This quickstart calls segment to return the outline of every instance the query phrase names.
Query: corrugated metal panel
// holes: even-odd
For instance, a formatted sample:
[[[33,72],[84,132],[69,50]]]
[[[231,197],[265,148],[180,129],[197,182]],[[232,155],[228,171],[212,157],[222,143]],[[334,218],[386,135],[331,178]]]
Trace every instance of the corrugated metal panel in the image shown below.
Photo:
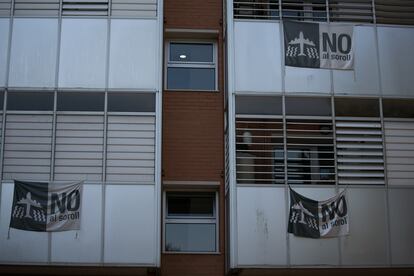
[[[386,146],[387,166],[388,185],[414,185],[414,121],[385,121],[384,126]]]
[[[157,17],[157,0],[112,0],[111,13],[112,16],[138,17]]]
[[[384,184],[384,168],[383,149],[382,140],[383,142],[381,123],[379,118],[373,119],[368,117],[365,121],[363,118],[346,118],[336,117],[336,130],[338,177],[339,184],[347,185],[348,184]]]
[[[392,24],[403,24],[414,25],[414,1],[406,0],[375,0],[375,5],[376,17],[377,23]]]
[[[57,115],[56,133],[55,166],[55,180],[83,180],[81,179],[96,181],[102,180],[103,160],[103,145],[104,117],[100,115]]]
[[[10,16],[11,10],[11,0],[0,0],[0,16]]]
[[[29,16],[59,16],[60,0],[15,0],[14,5],[14,15]]]
[[[49,180],[50,172],[52,133],[52,127],[53,115],[7,115],[6,122],[6,126],[3,177],[5,179]]]
[[[63,0],[62,5],[62,15],[67,16],[107,16],[108,14],[109,0]]]
[[[138,182],[153,183],[155,180],[155,116],[148,116],[108,115],[107,154],[107,181],[119,181]]]
[[[249,184],[253,183],[260,184],[283,184],[285,179],[284,166],[283,122],[282,119],[256,119],[238,118],[236,121],[236,161],[237,183],[242,184]]]

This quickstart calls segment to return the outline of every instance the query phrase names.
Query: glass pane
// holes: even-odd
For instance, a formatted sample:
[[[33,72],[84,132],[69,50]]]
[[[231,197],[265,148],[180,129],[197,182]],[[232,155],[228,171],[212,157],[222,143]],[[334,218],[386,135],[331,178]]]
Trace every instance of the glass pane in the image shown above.
[[[108,111],[117,112],[155,112],[155,93],[120,93],[116,92],[114,93],[108,93]]]
[[[213,44],[200,44],[178,43],[170,43],[170,61],[189,62],[213,62]]]
[[[335,98],[335,116],[343,116],[366,117],[380,117],[379,104],[378,99],[372,99],[350,98]]]
[[[165,251],[186,252],[212,252],[216,251],[216,224],[193,224],[189,223],[183,224],[178,224],[166,223]]]
[[[5,86],[7,66],[8,47],[9,41],[8,43],[9,31],[9,21],[11,21],[7,18],[0,18],[0,87],[4,87]]]
[[[414,118],[414,100],[404,99],[383,99],[383,111],[384,117],[399,118]]]
[[[0,91],[0,110],[3,110],[4,102],[4,91]]]
[[[105,97],[104,93],[74,92],[66,92],[62,93],[58,93],[57,104],[57,110],[60,111],[104,111],[104,107]]]
[[[214,216],[214,193],[210,194],[168,194],[167,197],[168,215],[171,216]]]
[[[7,110],[22,111],[53,111],[54,103],[54,92],[16,92],[14,93],[8,93],[7,98]]]
[[[297,115],[320,116],[329,116],[332,114],[331,107],[331,102],[330,98],[316,98],[294,97],[286,97],[286,115]]]
[[[282,97],[273,97],[251,96],[236,96],[236,114],[249,114],[272,115],[282,115]]]
[[[183,89],[206,90],[215,90],[215,69],[211,68],[185,68],[169,67],[167,75],[168,75],[167,86],[168,89]]]

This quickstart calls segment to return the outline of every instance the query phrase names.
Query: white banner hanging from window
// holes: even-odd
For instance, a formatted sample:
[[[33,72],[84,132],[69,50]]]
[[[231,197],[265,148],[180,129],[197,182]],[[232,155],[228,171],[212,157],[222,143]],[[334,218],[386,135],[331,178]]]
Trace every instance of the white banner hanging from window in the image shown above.
[[[345,190],[331,198],[323,201],[316,201],[303,196],[290,188],[290,208],[288,226],[288,232],[298,236],[312,238],[326,238],[347,235],[349,232],[349,221],[346,194],[346,190]]]
[[[14,180],[14,193],[11,214],[10,227],[23,230],[45,232],[56,231],[79,230],[81,217],[81,202],[82,186],[83,182],[69,183],[25,182]]]
[[[286,66],[329,69],[354,70],[354,50],[353,25],[337,25],[322,23],[305,23],[301,22],[285,21],[283,24],[284,29],[285,63]]]

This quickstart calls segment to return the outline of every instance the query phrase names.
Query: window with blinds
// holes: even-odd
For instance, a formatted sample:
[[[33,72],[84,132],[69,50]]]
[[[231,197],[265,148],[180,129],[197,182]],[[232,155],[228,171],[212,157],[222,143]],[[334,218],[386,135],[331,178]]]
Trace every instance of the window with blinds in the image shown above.
[[[109,0],[63,0],[62,5],[62,15],[65,16],[107,16],[109,13]]]
[[[414,25],[414,1],[406,0],[375,0],[375,4],[376,22],[384,24],[399,24],[403,25],[405,24],[410,25]]]
[[[265,118],[244,118],[241,116],[236,119],[236,161],[237,183],[242,184],[284,184],[284,158],[283,135],[283,122],[281,118],[263,119]]]
[[[233,2],[234,8],[234,18],[247,19],[280,19],[279,0],[236,0]]]
[[[384,128],[387,164],[387,179],[389,185],[414,185],[414,108],[413,110],[414,100],[383,99]]]
[[[137,17],[155,17],[157,14],[157,0],[112,0],[111,11],[111,16]]]
[[[330,98],[322,98],[286,97],[285,101],[286,119],[286,137],[287,159],[287,174],[288,184],[335,184],[335,159],[333,134],[331,105]]]
[[[403,24],[414,25],[414,2],[407,0],[331,0],[327,1],[323,0],[235,0],[233,8],[235,19],[278,20],[281,18],[289,20],[310,21],[327,21],[329,16],[329,22],[383,23],[384,24]]]
[[[332,125],[332,117],[321,117],[319,118],[287,118],[286,122],[287,134],[287,175],[289,184],[335,184],[335,158]]]
[[[59,0],[14,0],[14,15],[19,16],[24,16],[28,15],[33,16],[59,16],[60,2]]]
[[[7,98],[7,108],[4,143],[3,179],[38,180],[50,180],[51,153],[52,151],[53,107],[53,93],[45,92],[47,93],[17,92],[13,93],[9,92]]]
[[[372,0],[330,0],[329,3],[329,13],[330,21],[334,22],[337,21],[348,22],[346,21],[353,22],[360,22],[373,23],[373,13]]]
[[[379,110],[379,104],[377,99],[349,99],[335,99],[336,125],[336,143],[337,151],[338,183],[342,185],[354,184],[361,185],[385,185],[384,174],[383,141],[381,120]]]
[[[284,19],[293,20],[318,21],[326,21],[327,19],[326,0],[309,0],[305,1],[297,0],[282,0],[281,3],[282,8],[281,12]]]
[[[11,0],[0,0],[0,16],[9,16],[11,11]]]

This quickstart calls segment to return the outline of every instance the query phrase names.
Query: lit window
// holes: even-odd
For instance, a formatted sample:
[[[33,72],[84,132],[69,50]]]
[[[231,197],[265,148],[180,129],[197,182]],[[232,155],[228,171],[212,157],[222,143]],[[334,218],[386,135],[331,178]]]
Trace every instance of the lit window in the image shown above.
[[[167,81],[166,79],[167,89],[176,90],[216,90],[216,52],[214,43],[193,43],[171,42],[168,45]]]
[[[170,252],[217,252],[217,220],[216,193],[206,193],[172,192],[166,194],[165,235],[165,251]]]

